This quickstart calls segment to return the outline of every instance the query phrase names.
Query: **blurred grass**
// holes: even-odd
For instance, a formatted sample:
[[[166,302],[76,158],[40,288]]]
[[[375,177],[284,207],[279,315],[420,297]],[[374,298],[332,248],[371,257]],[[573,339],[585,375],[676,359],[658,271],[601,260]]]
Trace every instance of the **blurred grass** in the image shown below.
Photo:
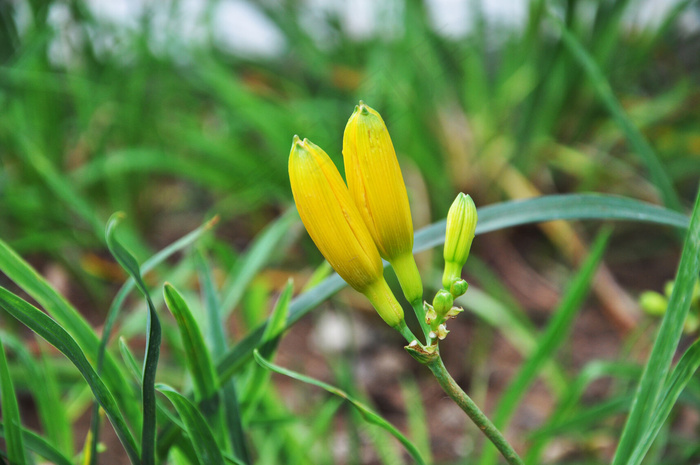
[[[120,239],[139,264],[216,213],[223,219],[215,237],[202,238],[203,257],[163,263],[144,276],[144,289],[165,276],[183,295],[195,316],[207,314],[202,330],[216,364],[245,343],[228,350],[222,322],[241,306],[233,333],[238,342],[263,321],[285,281],[260,273],[267,267],[314,268],[323,260],[304,235],[299,247],[289,247],[299,231],[291,205],[286,161],[292,134],[299,133],[325,148],[340,168],[341,132],[354,105],[361,98],[382,112],[405,172],[419,227],[443,217],[456,191],[468,191],[480,205],[543,194],[597,192],[621,195],[681,209],[691,207],[700,172],[698,28],[684,33],[686,18],[700,15],[697,2],[683,1],[644,27],[628,22],[642,7],[628,0],[529,1],[522,25],[496,23],[481,1],[469,2],[470,27],[463,35],[446,35],[444,25],[433,23],[427,2],[407,0],[377,10],[376,30],[357,36],[347,24],[353,8],[331,7],[313,16],[304,2],[245,2],[274,26],[285,42],[281,55],[261,56],[233,52],[214,40],[213,25],[203,21],[204,41],[188,43],[178,30],[178,0],[167,3],[170,13],[159,19],[147,8],[131,28],[110,24],[81,0],[0,2],[0,236],[4,259],[16,267],[0,283],[13,279],[66,327],[82,350],[91,353],[99,338],[75,314],[75,306],[93,322],[102,322],[123,272],[110,266],[103,230],[112,211],[127,211],[130,219],[121,226]],[[260,452],[260,463],[287,463],[334,456],[328,435],[338,404],[325,398],[317,404],[323,412],[303,429],[281,400],[274,381],[268,390],[255,393],[259,424],[248,435]],[[582,389],[599,372],[574,378],[556,360],[542,369],[545,382],[563,401],[535,439],[531,458],[535,464],[545,446],[567,434],[590,438],[608,428],[601,416],[588,416]],[[536,325],[495,276],[466,306],[497,327],[493,310],[508,317],[500,330],[524,355],[532,351],[539,337]],[[557,259],[583,256],[590,236],[580,225],[543,225],[532,254],[553,250],[552,270],[561,269]],[[110,353],[104,381],[119,400],[137,397]],[[656,453],[686,461],[700,450],[663,433]],[[247,360],[243,371],[223,389],[228,411],[239,408],[236,388],[261,375]],[[130,337],[143,332],[142,313],[129,313],[120,324],[119,333]],[[629,407],[622,388],[599,406],[611,416]],[[166,358],[158,379],[178,387],[180,362]],[[12,253],[13,249],[44,273],[58,269],[50,284],[65,280],[58,293]],[[183,401],[164,387],[184,415],[177,434],[200,421]],[[228,440],[248,463],[239,419],[229,426]],[[678,402],[699,409],[698,383],[692,379]],[[89,405],[84,388],[73,387],[73,419]],[[130,402],[123,417],[138,437],[141,423]],[[164,325],[163,340],[182,350],[172,321]],[[677,254],[679,243],[661,240],[657,256]],[[46,425],[47,435],[70,458],[67,441]],[[637,252],[624,246],[609,250],[608,261]],[[396,449],[376,447],[385,464],[397,458]],[[206,305],[197,304],[193,273],[198,273]],[[602,369],[602,375],[629,378],[627,371]],[[213,22],[222,1],[206,2]],[[411,431],[419,430],[421,411],[409,418]],[[179,452],[186,458],[205,453],[194,446]],[[431,456],[423,439],[414,442],[427,459]],[[50,449],[22,433],[29,447]],[[79,375],[68,370],[63,383],[75,383]],[[358,419],[351,416],[349,428],[362,432]],[[345,389],[361,396],[360,388],[342,382]],[[155,307],[162,307],[160,293],[153,293]],[[144,310],[129,300],[129,310]],[[619,229],[634,234],[636,225]],[[411,383],[405,393],[417,397]],[[427,276],[438,265],[428,262]]]

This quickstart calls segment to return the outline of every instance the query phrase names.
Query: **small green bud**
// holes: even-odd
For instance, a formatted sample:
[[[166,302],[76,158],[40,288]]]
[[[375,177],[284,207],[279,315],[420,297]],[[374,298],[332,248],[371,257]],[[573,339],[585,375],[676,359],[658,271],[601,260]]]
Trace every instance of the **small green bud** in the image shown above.
[[[453,302],[453,298],[451,293],[447,291],[443,290],[439,290],[435,296],[433,302],[433,306],[434,310],[439,318],[442,319],[450,310],[452,306]]]
[[[449,288],[450,292],[454,298],[458,297],[465,294],[469,285],[464,279],[460,279],[453,282]]]
[[[650,315],[657,316],[663,315],[666,311],[668,303],[667,298],[657,292],[651,291],[644,291],[639,298],[639,304],[643,311]]]
[[[455,200],[449,210],[446,223],[446,233],[444,249],[445,268],[442,281],[444,289],[449,289],[454,281],[461,279],[461,271],[467,260],[475,233],[477,221],[477,211],[474,203],[470,196],[460,193]]]

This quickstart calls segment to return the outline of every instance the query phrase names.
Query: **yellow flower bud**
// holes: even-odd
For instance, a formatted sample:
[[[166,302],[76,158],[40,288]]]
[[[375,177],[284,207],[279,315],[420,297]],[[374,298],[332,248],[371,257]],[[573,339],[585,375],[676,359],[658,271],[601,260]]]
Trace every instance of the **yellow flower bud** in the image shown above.
[[[295,135],[289,159],[289,172],[291,186],[296,205],[303,223],[315,244],[336,272],[353,288],[366,295],[382,318],[392,327],[398,327],[403,321],[403,310],[396,300],[383,277],[383,268],[379,254],[370,234],[357,209],[336,167],[326,153],[319,147],[306,139],[302,141]]]
[[[461,272],[463,267],[467,260],[475,232],[477,221],[477,211],[474,203],[470,196],[460,193],[452,204],[448,213],[446,225],[446,235],[444,249],[445,270],[443,276],[443,287],[449,290],[454,281],[461,279]]]
[[[422,283],[412,254],[413,242],[413,228],[407,192],[392,142],[385,124],[380,115],[361,101],[347,123],[343,140],[343,153],[348,189],[382,257],[389,261],[396,273],[406,298],[412,303],[422,302]]]

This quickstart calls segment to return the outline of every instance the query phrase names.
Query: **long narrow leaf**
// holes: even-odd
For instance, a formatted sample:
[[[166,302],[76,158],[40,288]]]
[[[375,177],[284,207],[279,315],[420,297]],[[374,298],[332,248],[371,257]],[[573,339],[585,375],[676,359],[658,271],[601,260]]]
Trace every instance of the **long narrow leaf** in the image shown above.
[[[161,330],[159,319],[148,290],[141,277],[140,269],[136,260],[121,244],[115,237],[115,229],[123,217],[122,213],[115,213],[108,222],[105,235],[109,250],[119,263],[135,281],[136,285],[146,298],[148,307],[146,353],[143,366],[142,398],[143,412],[141,451],[141,465],[155,465],[156,410],[155,379],[160,350]]]
[[[87,382],[96,398],[106,413],[133,464],[138,464],[140,460],[137,446],[131,434],[112,394],[103,381],[97,374],[86,358],[84,353],[75,340],[56,322],[40,310],[0,286],[0,307],[59,350],[76,366]]]
[[[0,270],[31,297],[39,303],[42,308],[74,337],[77,343],[85,353],[89,359],[94,360],[98,352],[100,340],[90,325],[66,299],[54,290],[48,282],[10,247],[0,239]],[[130,424],[139,425],[141,420],[138,406],[130,390],[126,388],[128,383],[120,368],[111,355],[107,353],[104,360],[105,366],[104,381],[124,409],[124,413]]]
[[[560,33],[565,46],[584,69],[600,98],[624,134],[631,146],[646,166],[652,181],[658,190],[665,205],[675,210],[682,210],[681,203],[671,181],[662,164],[651,146],[644,136],[632,122],[615,96],[611,87],[600,68],[576,37],[568,29],[563,21],[552,11],[548,10],[549,17]]]
[[[0,383],[1,405],[5,435],[7,457],[11,464],[24,465],[27,463],[25,453],[22,434],[21,421],[18,404],[9,370],[3,343],[0,340]]]
[[[224,459],[212,433],[204,418],[194,404],[186,397],[182,395],[169,386],[158,384],[157,389],[165,395],[173,405],[179,414],[190,440],[196,452],[200,465],[224,465]]]
[[[207,311],[209,330],[208,335],[213,352],[219,354],[226,353],[227,347],[224,320],[221,307],[212,277],[211,271],[202,251],[198,250],[195,255],[195,259]],[[251,461],[244,432],[235,379],[231,378],[221,383],[221,389],[223,404],[223,414],[225,418],[228,435],[234,454],[242,463],[249,465]]]
[[[210,353],[206,346],[198,325],[182,295],[169,283],[165,283],[164,288],[164,295],[166,304],[176,320],[184,346],[186,364],[192,376],[196,402],[211,402],[216,396],[218,389],[218,383]]]
[[[689,310],[694,288],[700,268],[700,192],[699,190],[686,238],[672,293],[654,344],[637,389],[635,399],[613,461],[613,465],[632,464],[639,463],[644,456],[635,455],[636,461],[632,461],[636,444],[651,433],[655,413],[661,405],[664,385],[675,352],[682,333],[684,323]]]
[[[62,454],[61,452],[45,439],[32,431],[24,428],[22,428],[22,436],[24,444],[27,450],[30,450],[54,465],[74,465],[72,461]],[[4,428],[0,424],[0,437],[4,438],[7,442],[7,439]]]
[[[382,428],[396,438],[406,449],[411,456],[418,464],[425,465],[425,462],[420,453],[417,447],[392,425],[364,404],[356,400],[343,391],[331,385],[273,364],[262,357],[256,348],[254,352],[254,356],[257,363],[271,371],[284,375],[305,383],[314,385],[327,391],[348,401],[352,406],[356,408],[366,421]]]

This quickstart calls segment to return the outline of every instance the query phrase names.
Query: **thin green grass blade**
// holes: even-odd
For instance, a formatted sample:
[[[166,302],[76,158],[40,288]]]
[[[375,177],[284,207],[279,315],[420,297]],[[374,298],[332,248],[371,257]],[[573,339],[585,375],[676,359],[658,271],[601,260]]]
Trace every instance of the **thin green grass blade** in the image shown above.
[[[200,249],[195,254],[195,260],[206,306],[209,328],[208,334],[210,345],[214,353],[221,354],[225,353],[227,348],[224,319],[221,313],[221,307],[212,277],[210,269],[204,254]],[[240,462],[249,465],[251,461],[245,436],[235,380],[231,378],[221,383],[221,391],[223,403],[223,413],[225,417],[229,440],[234,454]]]
[[[476,235],[519,225],[562,219],[573,220],[587,219],[640,221],[681,228],[688,227],[688,218],[682,214],[671,210],[635,200],[621,197],[597,194],[573,194],[546,196],[530,199],[506,202],[484,207],[478,208],[479,220],[476,230]],[[313,289],[298,296],[290,303],[289,316],[287,320],[288,328],[314,308],[347,285],[337,274],[333,274]],[[217,372],[221,380],[226,379],[248,360],[259,343],[264,331],[264,325],[261,325],[228,351],[217,363]],[[444,243],[445,221],[441,220],[416,232],[414,243],[414,253],[429,249]]]
[[[694,375],[700,366],[700,340],[696,340],[686,351],[670,375],[665,387],[663,397],[647,431],[637,443],[630,459],[627,463],[640,464],[651,447],[669,415],[678,398]]]
[[[254,355],[256,362],[269,370],[292,378],[305,383],[314,385],[327,391],[348,401],[352,406],[356,408],[366,421],[380,427],[385,430],[397,439],[406,449],[411,456],[418,464],[425,465],[425,462],[420,453],[417,447],[392,425],[365,405],[351,397],[343,391],[331,385],[284,368],[271,363],[263,358],[256,348]]]
[[[100,341],[91,326],[67,300],[53,289],[50,284],[4,242],[0,238],[0,270],[24,291],[41,305],[49,314],[53,318],[70,333],[89,359],[94,360],[98,352]],[[105,364],[104,381],[115,396],[124,410],[124,414],[131,425],[140,425],[140,412],[131,391],[125,388],[128,384],[125,377],[120,368],[111,355],[107,354],[104,359]]]
[[[142,382],[142,375],[141,370],[134,356],[128,347],[127,342],[124,337],[119,337],[119,345],[120,353],[125,364],[129,372],[136,383],[140,385]]]
[[[634,402],[626,423],[612,465],[632,464],[639,463],[643,457],[635,456],[634,450],[641,439],[649,435],[657,411],[663,401],[664,388],[673,357],[682,333],[684,323],[689,310],[694,288],[700,269],[700,190],[696,200],[680,261],[673,289],[666,312],[663,318],[653,347],[637,389]],[[630,461],[635,457],[639,458],[637,462]]]
[[[567,288],[561,302],[548,324],[546,329],[539,339],[537,347],[530,357],[524,363],[502,395],[493,415],[492,420],[497,429],[503,430],[531,385],[535,380],[539,371],[547,361],[551,359],[558,348],[568,335],[576,315],[587,295],[596,270],[602,258],[611,234],[611,230],[605,230],[597,236],[586,259]],[[488,447],[484,450],[480,463],[484,465],[494,464],[496,460],[496,448]]]
[[[138,448],[135,441],[128,428],[112,394],[103,381],[93,369],[79,345],[66,330],[43,312],[0,286],[0,307],[59,350],[75,365],[87,382],[96,398],[106,413],[126,451],[132,463],[136,464],[140,463]]]
[[[142,279],[139,266],[135,259],[121,244],[115,237],[115,229],[124,215],[116,212],[108,221],[105,235],[109,250],[118,262],[129,274],[134,280],[136,285],[146,298],[148,307],[146,353],[143,366],[142,399],[143,413],[141,451],[141,465],[155,465],[156,410],[155,379],[159,356],[161,337],[161,327],[157,313],[149,292]]]
[[[169,283],[165,283],[163,292],[166,304],[176,320],[182,339],[185,352],[186,364],[192,377],[196,402],[210,402],[215,399],[218,389],[218,383],[210,354],[198,325],[184,299],[174,286]]]
[[[2,411],[4,429],[5,433],[6,451],[8,459],[12,464],[23,465],[27,464],[24,448],[19,408],[8,366],[4,347],[4,343],[0,340],[0,394],[1,392],[0,404]]]
[[[575,35],[570,32],[562,20],[548,8],[547,13],[550,19],[562,36],[563,43],[585,71],[598,95],[624,134],[631,146],[646,166],[653,183],[659,191],[664,204],[673,210],[682,211],[682,206],[680,200],[673,186],[671,179],[651,146],[644,136],[632,122],[625,112],[600,68]]]
[[[74,463],[65,456],[55,447],[45,439],[32,431],[22,427],[22,439],[26,449],[31,451],[47,460],[50,463],[56,465],[74,465]],[[0,425],[0,437],[4,438],[7,442],[4,426]]]
[[[224,465],[224,459],[212,432],[204,418],[193,403],[188,399],[169,386],[162,384],[158,384],[157,389],[167,397],[173,405],[179,414],[189,438],[196,452],[200,465]]]
[[[273,309],[271,316],[263,334],[258,350],[263,358],[267,359],[272,358],[276,350],[281,334],[285,329],[289,306],[293,290],[293,281],[289,279]],[[258,366],[253,366],[247,383],[246,388],[241,397],[242,402],[246,405],[245,414],[245,418],[249,419],[256,409],[261,397],[264,393],[270,376],[270,371]]]
[[[413,378],[406,378],[401,382],[401,386],[408,423],[408,427],[411,437],[427,463],[433,463],[432,453],[430,445],[430,433],[428,425],[425,403],[423,399],[418,385]]]
[[[0,336],[16,355],[19,362],[28,373],[27,383],[35,402],[39,418],[45,435],[50,443],[55,445],[58,450],[69,456],[73,454],[73,445],[72,428],[62,404],[53,367],[45,353],[38,362],[26,347],[26,343],[11,333],[2,332]]]
[[[272,224],[267,227],[261,234],[257,236],[254,242],[239,260],[223,288],[223,296],[221,308],[222,317],[226,318],[239,302],[250,282],[276,251],[280,242],[288,236],[290,227],[299,219],[295,209],[290,209]]]
[[[97,356],[97,373],[101,374],[107,346],[121,309],[127,297],[136,285],[136,282],[133,277],[129,277],[119,290],[112,302],[109,309],[100,341]],[[189,246],[218,223],[219,218],[216,216],[198,228],[169,245],[144,262],[141,268],[141,272],[145,274],[153,269],[174,254]],[[96,448],[98,443],[100,422],[99,417],[99,410],[94,407],[91,423],[92,438],[94,439],[90,453],[92,465],[96,464],[97,456],[97,452]]]

